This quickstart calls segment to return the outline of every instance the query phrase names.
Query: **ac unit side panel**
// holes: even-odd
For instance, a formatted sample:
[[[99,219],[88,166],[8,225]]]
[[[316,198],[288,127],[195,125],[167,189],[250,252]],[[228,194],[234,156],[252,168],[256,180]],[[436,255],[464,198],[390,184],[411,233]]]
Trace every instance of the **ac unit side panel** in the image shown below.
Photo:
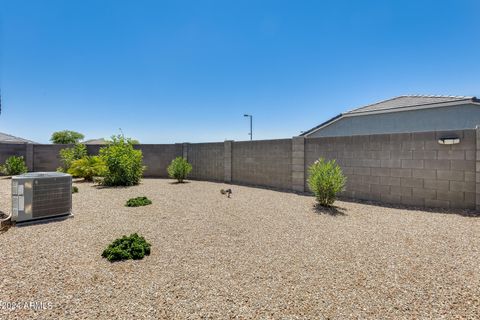
[[[34,172],[24,175],[15,177],[12,181],[12,212],[13,210],[12,220],[19,222],[40,219],[71,214],[72,204],[72,195],[71,191],[72,185],[72,177],[66,174],[50,173],[41,173],[36,176]]]

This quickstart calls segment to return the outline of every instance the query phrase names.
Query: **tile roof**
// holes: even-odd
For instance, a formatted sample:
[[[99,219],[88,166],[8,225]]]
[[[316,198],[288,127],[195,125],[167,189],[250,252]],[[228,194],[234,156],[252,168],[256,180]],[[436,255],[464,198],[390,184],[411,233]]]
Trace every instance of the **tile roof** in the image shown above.
[[[0,143],[36,143],[32,141],[11,135],[5,133],[1,133],[0,131]]]
[[[99,144],[106,144],[109,142],[103,138],[100,138],[96,139],[92,139],[81,142],[84,144],[90,144],[94,145]]]
[[[380,111],[385,110],[398,109],[408,107],[421,106],[442,103],[465,101],[472,101],[476,99],[475,97],[471,96],[445,96],[423,95],[404,95],[385,100],[372,104],[355,109],[345,113],[345,114],[349,114],[363,112]]]

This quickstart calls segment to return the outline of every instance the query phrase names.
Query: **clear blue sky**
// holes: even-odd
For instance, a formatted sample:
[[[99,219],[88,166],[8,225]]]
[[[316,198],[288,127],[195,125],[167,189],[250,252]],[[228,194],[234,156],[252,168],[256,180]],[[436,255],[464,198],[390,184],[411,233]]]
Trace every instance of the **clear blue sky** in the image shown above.
[[[3,109],[0,118],[0,131],[47,143],[52,131],[64,129],[80,131],[88,138],[108,137],[122,128],[125,134],[146,143],[194,142],[248,139],[248,121],[242,114],[254,114],[254,137],[260,139],[291,137],[345,110],[401,94],[480,95],[480,0],[424,1],[420,0],[376,1],[224,1],[100,1],[0,0],[0,68]]]

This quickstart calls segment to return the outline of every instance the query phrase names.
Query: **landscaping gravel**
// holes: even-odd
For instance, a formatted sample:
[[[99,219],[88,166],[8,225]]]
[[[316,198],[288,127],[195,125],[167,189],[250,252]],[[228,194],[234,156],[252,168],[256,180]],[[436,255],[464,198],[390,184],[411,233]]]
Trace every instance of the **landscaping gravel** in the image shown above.
[[[127,188],[98,188],[89,183],[76,183],[80,192],[73,195],[74,218],[63,221],[4,229],[0,233],[1,252],[0,261],[0,319],[194,319],[198,318],[325,319],[480,319],[480,218],[463,216],[461,211],[439,212],[377,206],[370,204],[338,201],[338,211],[319,212],[313,207],[314,198],[310,196],[218,183],[194,181],[183,184],[173,184],[171,180],[144,179],[141,185]],[[115,239],[136,232],[152,244],[152,254],[142,260],[111,263],[101,257],[102,250]],[[0,179],[0,211],[10,212],[10,180]],[[133,208],[125,207],[126,200],[139,196],[146,196],[154,202],[149,206]],[[233,192],[231,199],[220,193],[220,189],[229,187]],[[12,308],[12,303],[22,303],[20,308]],[[37,302],[36,308],[23,303]]]

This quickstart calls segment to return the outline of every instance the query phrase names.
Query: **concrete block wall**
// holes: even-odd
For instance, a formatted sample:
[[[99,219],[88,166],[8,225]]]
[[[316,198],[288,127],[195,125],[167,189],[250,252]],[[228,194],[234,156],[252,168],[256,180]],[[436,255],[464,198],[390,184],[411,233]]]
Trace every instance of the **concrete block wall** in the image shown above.
[[[167,170],[168,166],[174,158],[178,157],[183,155],[183,144],[142,144],[140,145],[135,145],[135,148],[141,150],[143,155],[143,161],[145,166],[147,167],[144,173],[144,177],[168,177]]]
[[[292,170],[291,168],[292,175],[291,180],[292,178],[292,190],[298,192],[304,192],[305,190],[305,137],[292,137]]]
[[[224,181],[225,172],[224,165],[224,152],[225,150],[224,143],[198,143],[196,144],[190,144],[184,145],[184,155],[192,166],[192,170],[190,177],[194,179],[220,181]]]
[[[183,149],[181,144],[143,144],[139,145],[135,145],[134,148],[142,150],[144,163],[146,170],[143,176],[150,177],[167,177],[166,168],[175,157],[182,156]],[[54,171],[61,166],[61,160],[59,154],[60,150],[65,148],[72,147],[72,145],[61,145],[47,144],[43,145],[37,144],[32,144],[31,147],[33,151],[33,159],[26,158],[27,162],[31,161],[33,164],[33,171]],[[87,145],[87,153],[90,155],[97,155],[99,151],[105,145]],[[3,152],[0,148],[0,157],[5,156],[9,152]],[[12,151],[10,153],[17,149],[9,147]],[[27,150],[25,145],[20,145]]]
[[[291,139],[213,143],[143,144],[134,147],[143,151],[144,163],[147,167],[145,177],[167,177],[166,168],[175,157],[185,156],[193,166],[191,177],[195,179],[220,181],[271,187],[298,192],[308,191],[307,180],[308,167],[319,158],[334,159],[339,163],[348,179],[344,196],[355,199],[374,200],[389,203],[433,207],[480,209],[480,128],[475,129],[445,132],[431,132],[361,136],[313,138],[295,137]],[[35,171],[55,171],[60,165],[59,151],[70,145],[48,145],[0,144],[0,164],[12,155],[24,156],[29,169]],[[445,137],[460,137],[460,144],[444,145],[438,143],[438,139]],[[87,145],[88,154],[97,154],[102,145]]]
[[[232,149],[233,141],[225,141],[224,144],[224,182],[229,183],[232,181]]]
[[[57,168],[61,166],[61,160],[59,154],[60,150],[71,146],[69,145],[65,145],[43,144],[34,144],[33,147],[33,165],[34,171],[40,172],[41,171],[56,171]]]
[[[476,157],[475,169],[475,173],[476,189],[475,187],[476,193],[476,210],[480,212],[480,126],[477,126],[476,131],[475,129],[476,139],[476,150],[475,155],[476,153],[475,159]]]
[[[462,130],[464,131],[414,133],[306,139],[305,146],[305,169],[320,157],[328,159],[336,159],[346,175],[348,180],[344,196],[352,198],[427,207],[466,208],[472,209],[476,207],[476,153],[477,143],[475,130]],[[438,143],[438,139],[444,137],[459,137],[461,142],[454,145],[443,145]]]
[[[27,150],[27,146],[28,145],[24,144],[1,143],[0,144],[0,165],[3,165],[8,158],[12,156],[23,156],[26,160]]]
[[[291,190],[292,186],[292,143],[291,139],[285,139],[281,140],[273,140],[232,142],[232,182],[237,183],[264,186]]]

